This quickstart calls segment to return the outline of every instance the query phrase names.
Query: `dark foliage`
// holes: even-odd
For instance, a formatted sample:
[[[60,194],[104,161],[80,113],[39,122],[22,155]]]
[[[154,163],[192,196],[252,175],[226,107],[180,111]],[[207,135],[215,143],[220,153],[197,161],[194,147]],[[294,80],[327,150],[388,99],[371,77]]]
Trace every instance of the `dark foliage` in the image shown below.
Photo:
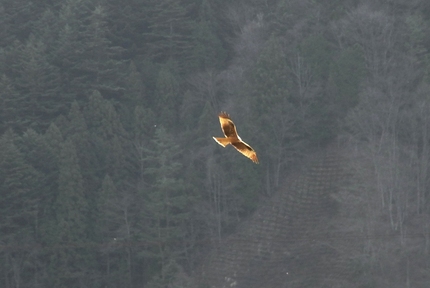
[[[428,287],[430,280],[427,274],[430,207],[430,53],[430,5],[424,0],[365,1],[257,0],[220,1],[212,0],[79,0],[45,1],[0,0],[0,213],[0,287],[118,287],[222,287],[398,287]],[[240,133],[257,151],[261,164],[256,165],[228,148],[222,150],[210,137],[220,133],[217,112],[227,110],[241,129]],[[384,242],[377,238],[381,235],[396,235]],[[348,234],[352,241],[338,235]]]

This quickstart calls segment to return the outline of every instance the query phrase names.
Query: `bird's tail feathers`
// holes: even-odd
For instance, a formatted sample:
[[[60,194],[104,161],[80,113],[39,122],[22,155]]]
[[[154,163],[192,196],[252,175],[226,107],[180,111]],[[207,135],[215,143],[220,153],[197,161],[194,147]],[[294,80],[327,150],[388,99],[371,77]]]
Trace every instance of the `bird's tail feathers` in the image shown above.
[[[230,139],[222,137],[213,137],[214,140],[220,145],[224,147],[228,146],[227,145],[231,144],[231,143]]]

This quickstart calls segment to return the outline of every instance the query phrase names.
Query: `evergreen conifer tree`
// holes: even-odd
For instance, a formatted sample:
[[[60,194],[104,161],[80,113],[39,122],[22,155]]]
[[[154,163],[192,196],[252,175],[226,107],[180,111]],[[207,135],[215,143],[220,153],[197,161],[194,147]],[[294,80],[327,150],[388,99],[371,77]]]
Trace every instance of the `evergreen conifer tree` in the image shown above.
[[[33,233],[36,223],[35,223],[40,196],[35,188],[37,184],[38,174],[34,168],[26,162],[24,157],[17,147],[15,143],[18,138],[10,129],[0,137],[0,196],[0,211],[2,220],[0,228],[3,242],[10,243],[28,241],[28,234],[34,236]]]
[[[26,162],[24,157],[15,143],[20,139],[9,129],[0,138],[0,219],[0,242],[3,247],[0,253],[1,260],[0,271],[4,276],[1,285],[10,283],[11,286],[24,286],[29,284],[33,275],[29,267],[35,264],[33,256],[38,252],[35,247],[38,224],[38,210],[41,196],[39,195],[36,187],[39,185],[40,175],[33,167]]]
[[[155,107],[154,111],[157,116],[158,122],[164,125],[167,129],[171,131],[177,126],[178,116],[178,107],[181,103],[179,96],[179,85],[178,80],[175,74],[174,75],[173,63],[168,63],[170,64],[163,65],[159,72],[156,84],[155,97]]]
[[[66,105],[70,103],[70,99],[66,99],[60,92],[60,82],[58,69],[50,64],[46,58],[45,46],[41,40],[37,39],[34,35],[30,36],[20,52],[19,60],[15,65],[16,71],[19,75],[15,84],[16,89],[19,94],[19,101],[14,108],[21,119],[20,130],[31,127],[40,132],[45,130],[53,119],[65,111]]]
[[[120,194],[115,184],[109,175],[106,175],[103,180],[99,195],[97,211],[98,211],[97,229],[99,240],[103,245],[103,249],[100,249],[100,253],[101,259],[100,263],[102,268],[103,281],[107,287],[115,287],[119,286],[126,287],[131,287],[132,279],[132,259],[136,257],[132,251],[137,249],[128,245],[124,247],[120,243],[131,240],[128,232],[130,228],[128,221],[132,220],[133,216],[128,209],[131,201],[126,196]]]
[[[68,139],[63,143],[60,158],[59,184],[58,193],[54,205],[55,216],[56,225],[53,237],[50,244],[52,248],[50,273],[51,275],[51,285],[58,287],[68,287],[87,281],[86,274],[90,272],[92,254],[89,253],[88,246],[87,228],[88,222],[88,204],[85,195],[82,176],[80,171],[79,162],[75,146],[72,140]]]
[[[85,177],[84,186],[87,191],[94,191],[95,187],[97,187],[97,176],[102,177],[97,174],[97,167],[98,163],[93,153],[96,148],[91,145],[90,140],[91,137],[86,121],[77,101],[74,101],[71,106],[71,108],[68,116],[69,122],[66,135],[68,138],[72,140],[76,148],[77,153],[80,167],[82,175]]]
[[[132,129],[134,117],[134,110],[136,106],[142,105],[146,105],[145,92],[145,87],[143,82],[143,78],[141,74],[138,70],[134,62],[132,61],[129,66],[128,71],[128,75],[125,80],[126,86],[126,90],[124,94],[124,99],[119,103],[120,107],[119,111],[124,128],[128,131]]]
[[[52,123],[51,123],[44,135],[46,143],[50,148],[54,157],[54,162],[58,165],[60,157],[61,150],[61,146],[64,140],[63,141],[63,136],[60,130],[54,122]]]
[[[195,69],[204,70],[216,68],[217,69],[221,68],[224,63],[226,53],[221,41],[217,34],[218,26],[211,6],[208,0],[203,0],[200,6],[198,19],[193,26],[193,50],[191,63],[190,68]]]
[[[148,56],[152,59],[159,63],[166,63],[170,61],[177,61],[181,70],[190,59],[192,48],[192,22],[187,14],[187,12],[180,1],[168,0],[162,0],[160,1],[150,1],[147,15],[148,28],[148,32],[144,34],[146,41]]]
[[[23,134],[22,139],[21,150],[27,162],[39,173],[34,188],[36,193],[41,200],[38,210],[38,214],[36,219],[42,226],[46,216],[47,217],[51,216],[49,212],[55,199],[55,195],[58,190],[58,157],[48,144],[45,137],[37,133],[33,129],[29,129]],[[36,233],[43,234],[43,232],[36,230]]]
[[[150,146],[148,147],[146,159],[147,165],[145,172],[149,187],[141,189],[141,195],[143,199],[142,215],[145,220],[146,225],[142,226],[141,236],[144,241],[155,244],[148,249],[144,253],[148,261],[151,261],[155,267],[159,265],[161,273],[160,277],[165,280],[172,275],[165,275],[166,268],[168,264],[183,257],[187,249],[186,242],[191,206],[195,200],[189,192],[185,188],[183,180],[179,176],[183,165],[178,161],[181,151],[173,136],[161,126],[156,129],[155,135]]]
[[[301,124],[296,120],[300,118],[298,106],[299,104],[291,94],[291,83],[289,79],[288,74],[285,56],[280,46],[279,39],[272,35],[262,52],[252,72],[249,85],[250,109],[253,121],[257,127],[253,128],[254,142],[252,138],[249,140],[253,145],[254,149],[260,152],[261,158],[268,160],[265,168],[272,172],[267,173],[272,179],[265,180],[277,187],[279,183],[279,178],[282,167],[286,164],[288,158],[288,153],[294,154],[298,145],[301,128]],[[259,145],[266,147],[264,150],[258,150]],[[266,151],[272,151],[266,155]]]
[[[123,127],[119,116],[115,108],[110,101],[104,99],[98,91],[94,91],[91,95],[87,106],[85,112],[91,134],[92,141],[98,149],[95,152],[100,160],[101,175],[110,174],[114,181],[125,180],[126,177],[129,171],[128,162],[126,155],[127,148],[130,144],[128,134]]]
[[[94,7],[92,1],[80,0],[77,1],[66,1],[61,8],[59,16],[60,34],[56,45],[55,58],[55,62],[64,71],[62,77],[68,80],[63,82],[63,93],[71,95],[81,103],[84,95],[90,95],[95,89],[107,94],[120,100],[123,90],[121,81],[124,79],[124,69],[119,55],[122,50],[118,47],[112,47],[111,43],[108,38],[109,32],[107,24],[107,14],[104,5],[98,5]]]
[[[14,88],[12,83],[8,77],[4,73],[0,79],[0,133],[4,134],[3,133],[9,128],[13,129],[18,127],[18,123],[21,121],[18,119],[18,115],[15,110],[18,104],[17,102],[19,98],[18,92]]]

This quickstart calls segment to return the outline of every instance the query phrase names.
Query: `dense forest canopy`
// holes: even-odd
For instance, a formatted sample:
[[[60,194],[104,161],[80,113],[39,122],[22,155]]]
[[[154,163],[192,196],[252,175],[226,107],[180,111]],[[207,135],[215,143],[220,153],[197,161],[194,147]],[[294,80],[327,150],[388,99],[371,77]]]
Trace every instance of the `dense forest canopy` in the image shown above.
[[[318,0],[68,0],[52,1],[0,0],[0,287],[222,287],[219,280],[235,287],[312,287],[429,287],[430,194],[430,2],[423,0]],[[259,166],[229,149],[221,149],[211,138],[219,134],[218,111],[231,113],[242,134],[258,153]],[[271,239],[254,247],[261,257],[244,257],[249,265],[240,281],[216,271],[219,264],[240,248],[234,239],[259,241],[261,232]],[[289,252],[274,258],[273,251],[262,256],[260,246],[282,236],[282,226],[295,235],[309,236],[320,253],[287,239],[280,242]],[[301,277],[285,279],[256,269],[264,263],[276,263],[270,268],[296,264]],[[353,235],[348,241],[334,242],[329,249],[326,239],[315,236],[316,226],[339,233],[329,239],[339,239],[339,235]],[[324,260],[334,253],[347,273],[323,272]],[[336,151],[326,158],[314,155],[327,149]],[[314,164],[311,156],[333,164]],[[275,282],[261,284],[264,274]],[[284,212],[291,220],[279,222]],[[269,228],[272,217],[278,223]],[[257,282],[250,276],[262,275]]]

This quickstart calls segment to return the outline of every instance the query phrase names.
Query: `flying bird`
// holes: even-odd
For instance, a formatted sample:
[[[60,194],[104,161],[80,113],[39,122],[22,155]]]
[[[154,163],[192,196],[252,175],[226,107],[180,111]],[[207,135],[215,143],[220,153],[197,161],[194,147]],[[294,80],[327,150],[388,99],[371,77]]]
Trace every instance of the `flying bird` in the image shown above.
[[[252,147],[246,143],[242,141],[237,132],[235,125],[226,112],[221,112],[218,116],[225,138],[221,137],[213,137],[214,140],[219,144],[224,147],[230,144],[235,148],[241,153],[252,160],[253,162],[258,164],[258,159],[256,153]]]

